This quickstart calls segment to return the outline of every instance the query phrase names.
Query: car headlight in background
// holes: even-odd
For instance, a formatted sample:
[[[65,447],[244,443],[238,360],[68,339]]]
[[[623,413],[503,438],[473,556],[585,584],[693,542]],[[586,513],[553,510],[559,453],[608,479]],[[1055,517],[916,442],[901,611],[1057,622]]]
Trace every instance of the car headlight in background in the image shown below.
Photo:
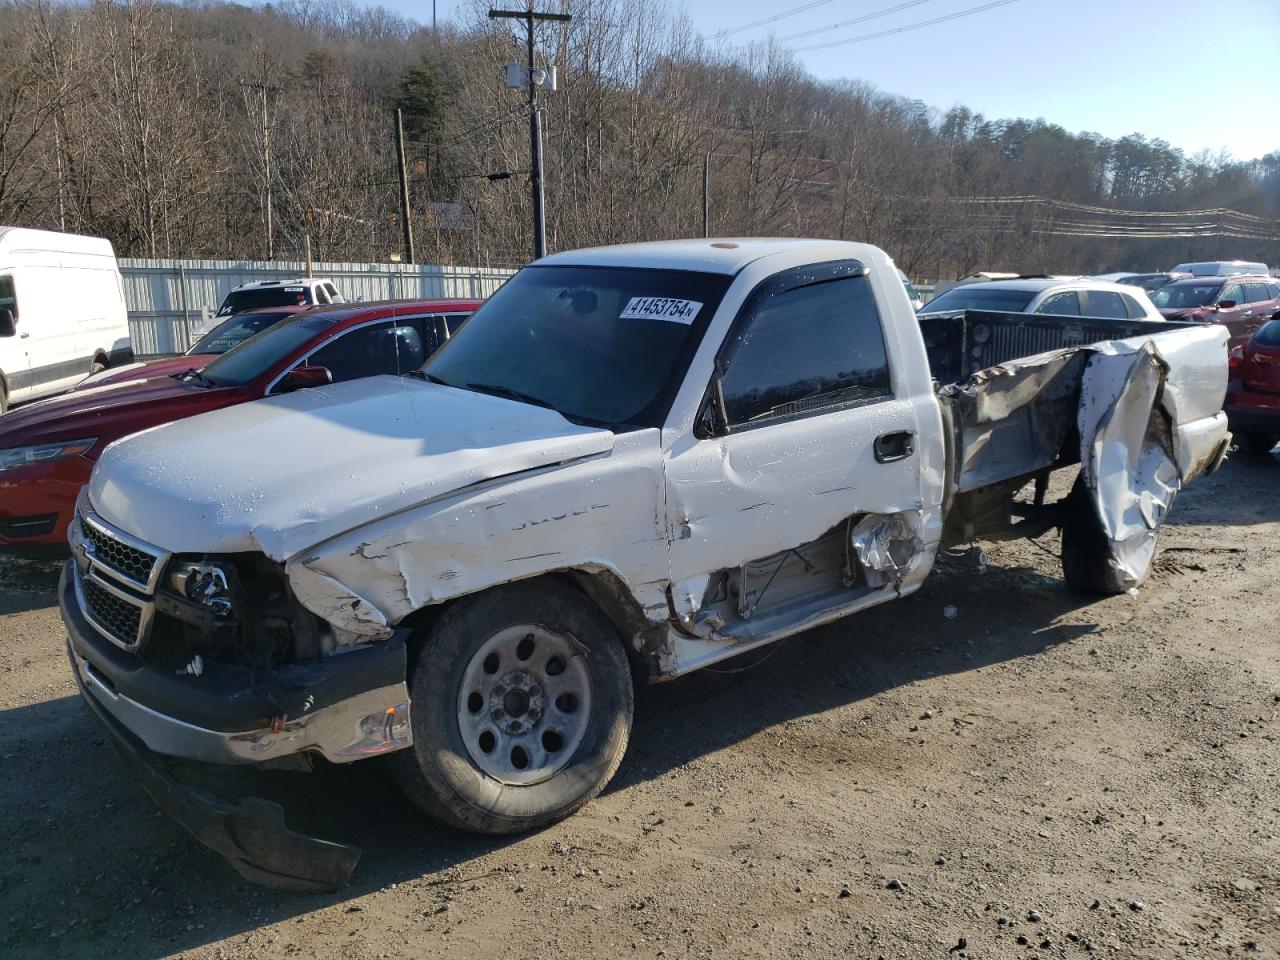
[[[87,453],[96,443],[96,438],[87,438],[0,450],[0,472],[15,469],[26,466],[51,463]]]
[[[195,603],[205,607],[219,617],[229,616],[232,611],[232,599],[228,578],[222,567],[208,562],[180,562],[170,574],[170,583],[180,595]]]

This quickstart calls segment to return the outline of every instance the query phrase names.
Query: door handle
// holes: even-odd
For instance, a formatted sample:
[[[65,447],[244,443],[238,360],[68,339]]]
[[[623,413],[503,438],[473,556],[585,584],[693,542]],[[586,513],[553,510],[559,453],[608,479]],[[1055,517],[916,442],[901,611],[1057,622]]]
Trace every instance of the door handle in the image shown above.
[[[880,463],[887,463],[905,459],[914,453],[914,433],[910,431],[900,431],[882,435],[876,438],[873,445],[873,449],[876,461]]]

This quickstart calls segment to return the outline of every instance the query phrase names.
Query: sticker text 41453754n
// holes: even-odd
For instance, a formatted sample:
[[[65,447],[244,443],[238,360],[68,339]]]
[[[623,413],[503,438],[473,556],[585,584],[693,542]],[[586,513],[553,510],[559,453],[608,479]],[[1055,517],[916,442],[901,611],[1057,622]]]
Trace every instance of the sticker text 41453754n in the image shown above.
[[[680,299],[657,297],[632,297],[620,315],[620,319],[661,319],[690,325],[696,317],[703,304],[699,302]]]

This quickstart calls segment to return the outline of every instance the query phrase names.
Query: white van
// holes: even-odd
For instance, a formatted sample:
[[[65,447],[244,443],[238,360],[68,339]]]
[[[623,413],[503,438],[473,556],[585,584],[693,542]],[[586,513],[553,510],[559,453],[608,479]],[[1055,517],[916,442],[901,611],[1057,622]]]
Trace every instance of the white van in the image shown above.
[[[57,232],[0,226],[0,413],[11,404],[54,394],[70,388],[91,372],[133,359],[122,283],[111,242],[104,239]]]

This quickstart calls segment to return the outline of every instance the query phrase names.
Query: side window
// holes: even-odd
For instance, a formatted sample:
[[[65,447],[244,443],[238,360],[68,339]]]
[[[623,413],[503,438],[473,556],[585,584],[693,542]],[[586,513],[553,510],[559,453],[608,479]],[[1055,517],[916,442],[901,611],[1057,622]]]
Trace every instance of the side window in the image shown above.
[[[1231,284],[1225,288],[1219,299],[1219,302],[1228,300],[1238,304],[1244,303],[1244,292],[1241,284]]]
[[[880,321],[868,280],[859,274],[774,292],[766,287],[749,305],[746,321],[738,327],[729,346],[721,387],[730,428],[890,397],[892,393],[888,363]]]
[[[471,314],[450,314],[443,317],[448,334],[450,338],[458,331],[469,317]]]
[[[326,290],[322,284],[317,284],[312,287],[312,295],[313,299],[316,304],[327,304],[331,302]]]
[[[1268,299],[1280,299],[1280,284],[1276,283],[1267,283]]]
[[[1090,317],[1113,319],[1126,319],[1128,315],[1125,305],[1122,300],[1120,294],[1108,291],[1086,291],[1087,300],[1086,315]]]
[[[19,316],[19,311],[13,277],[6,275],[0,276],[0,307],[6,307],[12,311],[15,321]]]
[[[1067,291],[1051,295],[1044,300],[1035,311],[1036,314],[1042,314],[1064,316],[1080,316],[1079,298],[1076,291]]]
[[[330,301],[335,303],[342,302],[340,297],[337,292],[335,287],[330,283],[326,283],[322,285]]]
[[[1255,303],[1261,302],[1269,299],[1266,288],[1266,284],[1260,282],[1245,284],[1247,298],[1248,302]]]
[[[416,324],[399,321],[388,321],[352,330],[339,336],[311,354],[307,363],[329,369],[335,383],[380,374],[403,374],[418,368],[426,359],[422,336]]]
[[[1120,296],[1128,313],[1128,317],[1132,319],[1144,319],[1147,315],[1142,306],[1132,297],[1125,295]]]

